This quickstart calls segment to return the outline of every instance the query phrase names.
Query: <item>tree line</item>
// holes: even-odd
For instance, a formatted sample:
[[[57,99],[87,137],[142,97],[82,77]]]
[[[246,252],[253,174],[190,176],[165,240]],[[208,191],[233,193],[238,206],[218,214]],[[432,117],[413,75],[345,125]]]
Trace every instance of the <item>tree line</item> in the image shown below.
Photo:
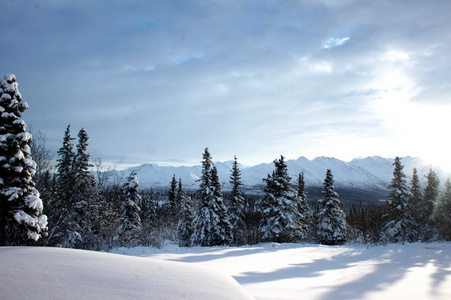
[[[425,189],[421,188],[417,172],[414,168],[412,179],[408,182],[399,158],[395,158],[393,175],[386,202],[373,205],[352,205],[341,203],[335,189],[332,171],[327,169],[323,186],[323,197],[317,201],[309,199],[302,169],[293,187],[284,157],[274,160],[274,170],[263,179],[264,196],[246,195],[242,190],[243,184],[237,158],[235,156],[230,175],[231,191],[226,193],[222,190],[217,171],[208,148],[203,153],[199,189],[194,192],[185,191],[181,180],[173,176],[168,191],[140,190],[136,172],[131,172],[124,182],[108,178],[110,172],[103,172],[100,159],[93,165],[87,150],[89,137],[85,129],[79,130],[76,145],[69,125],[65,131],[62,146],[59,150],[55,168],[50,166],[51,157],[45,146],[44,135],[38,131],[33,142],[20,115],[28,107],[22,101],[14,75],[8,75],[1,81],[0,176],[0,245],[37,245],[100,250],[141,245],[161,247],[166,241],[176,241],[181,247],[254,244],[262,242],[293,242],[339,244],[349,241],[368,243],[376,243],[451,240],[451,186],[448,178],[443,191],[436,173],[430,168]],[[92,171],[94,166],[97,170],[97,177]]]

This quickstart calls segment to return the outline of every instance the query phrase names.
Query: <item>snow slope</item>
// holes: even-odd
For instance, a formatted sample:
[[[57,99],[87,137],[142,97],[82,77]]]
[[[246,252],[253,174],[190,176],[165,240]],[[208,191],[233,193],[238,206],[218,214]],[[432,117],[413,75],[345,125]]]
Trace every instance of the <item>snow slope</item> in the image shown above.
[[[139,247],[128,249],[116,249],[115,252],[124,254],[168,261],[183,262],[210,267],[231,275],[256,299],[373,299],[451,299],[451,242],[424,244],[418,243],[401,245],[397,244],[373,247],[355,246],[330,246],[291,244],[268,244],[242,247],[184,248],[168,245],[161,249]]]
[[[204,266],[112,254],[69,249],[36,247],[1,247],[0,252],[0,299],[162,299],[227,299],[231,300],[240,299],[252,299],[236,281],[231,277]]]
[[[392,178],[393,172],[393,158],[374,157],[360,158],[347,162],[328,157],[320,157],[310,160],[304,157],[287,161],[289,174],[292,178],[292,183],[295,184],[299,173],[303,170],[306,186],[322,187],[327,169],[331,169],[337,187],[355,188],[364,190],[373,189],[386,189]],[[154,164],[147,164],[116,172],[119,177],[125,178],[133,171],[137,171],[141,188],[164,188],[169,187],[173,174],[182,180],[185,189],[198,189],[198,180],[201,175],[201,166],[183,167],[161,167]],[[274,170],[273,162],[249,167],[240,166],[244,185],[250,187],[263,184],[263,179]],[[424,182],[429,166],[420,159],[411,157],[404,157],[400,160],[404,166],[404,171],[410,177],[414,167],[418,169],[420,180]],[[225,190],[230,188],[229,180],[233,161],[215,163],[221,183]],[[439,169],[435,170],[444,178],[446,174],[441,173]]]

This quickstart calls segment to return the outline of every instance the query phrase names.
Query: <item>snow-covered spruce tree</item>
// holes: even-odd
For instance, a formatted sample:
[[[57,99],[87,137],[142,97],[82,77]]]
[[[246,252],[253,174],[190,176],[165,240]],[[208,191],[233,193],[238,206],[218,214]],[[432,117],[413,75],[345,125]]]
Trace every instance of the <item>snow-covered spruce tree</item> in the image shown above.
[[[83,201],[87,203],[82,205],[89,205],[90,200],[92,199],[95,194],[96,190],[96,184],[95,177],[91,174],[90,169],[93,165],[89,162],[90,158],[90,154],[87,153],[88,139],[89,139],[87,131],[83,127],[78,134],[77,152],[75,158],[74,166],[75,178],[75,190],[74,194],[76,202]]]
[[[422,206],[424,202],[423,196],[419,179],[418,173],[416,168],[413,168],[413,172],[412,177],[410,184],[410,198],[408,202],[408,210],[409,210],[415,225],[415,229],[417,233],[420,228],[422,221]]]
[[[326,173],[326,177],[323,185],[324,189],[323,194],[323,198],[318,201],[318,220],[317,235],[320,243],[328,245],[332,245],[343,244],[346,240],[346,220],[344,212],[340,207],[340,202],[338,198],[339,195],[335,191],[333,176],[329,168]]]
[[[297,208],[299,220],[298,222],[300,225],[300,235],[301,233],[300,240],[307,240],[309,237],[310,229],[312,222],[312,213],[307,198],[307,193],[305,185],[304,174],[302,171],[298,176],[298,187],[297,191],[298,195]]]
[[[437,204],[434,209],[434,217],[436,221],[438,230],[441,238],[450,242],[451,238],[451,185],[449,177],[445,184],[445,189]]]
[[[413,241],[417,235],[414,229],[415,225],[412,219],[412,217],[408,208],[408,201],[410,197],[409,189],[406,180],[406,176],[403,171],[403,165],[402,165],[399,157],[396,157],[394,163],[393,179],[388,187],[389,193],[387,203],[387,213],[384,217],[386,221],[381,234],[381,241],[385,243],[390,242],[398,243],[400,242]]]
[[[9,73],[0,83],[0,198],[0,246],[5,245],[23,244],[26,238],[36,241],[47,234],[47,216],[43,214],[43,203],[32,179],[35,172],[36,164],[32,159],[29,146],[32,137],[26,130],[26,124],[21,118],[21,114],[28,108],[28,104],[22,101],[22,97],[18,90],[18,84],[14,75]]]
[[[430,219],[430,218],[432,214],[433,208],[438,199],[440,192],[440,182],[437,173],[430,166],[429,172],[427,176],[427,184],[424,191],[424,199],[423,212],[423,216],[426,220]]]
[[[71,137],[70,126],[68,124],[63,140],[63,145],[58,151],[56,182],[55,196],[51,203],[51,213],[49,216],[50,232],[48,240],[48,245],[53,246],[74,247],[76,244],[81,245],[82,241],[81,234],[75,228],[73,217],[73,209],[74,205],[73,200],[73,196],[75,188],[76,177],[74,168],[75,158],[74,147],[72,141],[75,139]]]
[[[177,224],[178,222],[178,216],[180,209],[180,205],[177,200],[177,184],[178,184],[174,173],[170,186],[170,190],[168,196],[167,208],[168,212],[169,220],[171,224]]]
[[[226,205],[225,207],[222,189],[217,171],[217,167],[213,165],[211,171],[211,180],[214,199],[214,206],[211,208],[214,208],[215,215],[218,216],[218,226],[220,230],[220,234],[213,240],[215,244],[219,245],[224,244],[230,244],[232,237],[232,225],[231,227]]]
[[[65,134],[63,141],[63,145],[58,151],[59,158],[57,160],[57,185],[56,190],[57,196],[59,200],[66,203],[61,206],[67,208],[67,204],[71,198],[73,194],[74,190],[75,174],[74,168],[75,158],[75,154],[73,148],[74,147],[72,142],[75,138],[71,138],[70,125],[68,125],[66,129]]]
[[[243,235],[245,229],[244,214],[244,197],[242,192],[240,188],[243,184],[241,180],[241,172],[237,160],[236,156],[234,156],[234,160],[231,172],[230,180],[229,182],[232,186],[228,208],[229,219],[232,227],[232,244],[236,245],[240,245],[245,242],[245,238]]]
[[[141,194],[142,198],[141,215],[142,230],[141,228],[142,236],[142,244],[146,246],[155,246],[159,244],[156,241],[156,233],[155,235],[157,225],[159,221],[158,218],[158,205],[156,199],[155,194],[152,189],[150,192],[144,192]]]
[[[203,155],[202,168],[202,173],[200,181],[200,200],[199,198],[195,222],[195,230],[192,238],[193,244],[205,246],[227,245],[230,241],[230,235],[231,229],[223,200],[216,168],[213,165],[212,158],[207,147]]]
[[[135,246],[139,244],[139,231],[142,225],[140,216],[141,206],[141,197],[138,190],[139,183],[137,177],[137,173],[133,170],[124,184],[122,190],[122,195],[123,201],[122,207],[123,215],[122,220],[122,224],[119,228],[119,233],[121,238],[122,246],[130,247],[131,246]]]
[[[302,233],[301,224],[299,224],[300,217],[297,208],[297,196],[295,190],[292,189],[290,183],[291,179],[288,174],[288,169],[283,156],[281,158],[274,160],[275,170],[264,179],[266,184],[265,191],[265,195],[261,201],[262,216],[261,227],[261,237],[262,241],[271,242],[292,242],[298,240],[302,237]]]
[[[80,229],[80,233],[84,241],[83,244],[83,248],[91,248],[91,246],[95,240],[99,227],[95,223],[99,221],[100,208],[99,197],[95,177],[91,174],[90,169],[93,165],[89,162],[90,158],[90,154],[87,153],[88,142],[89,138],[86,130],[83,127],[78,134],[78,142],[76,146],[77,150],[74,166],[75,178],[74,192],[73,199],[75,207],[74,219]]]
[[[419,238],[423,241],[427,241],[433,238],[435,234],[435,229],[436,225],[433,216],[433,209],[439,200],[440,188],[440,182],[437,174],[430,166],[429,172],[427,176],[427,184],[424,191],[424,200],[420,208],[419,215],[419,223],[420,231],[418,232]]]
[[[179,178],[177,190],[176,195],[176,200],[177,206],[176,204],[177,214],[177,218],[179,217],[182,210],[182,202],[183,202],[185,197],[185,193],[183,189],[183,186],[181,178]]]
[[[178,243],[180,247],[190,247],[192,244],[192,238],[195,228],[195,217],[196,213],[195,206],[194,202],[191,197],[185,196],[182,187],[182,183],[180,178],[179,182],[179,186],[177,196],[179,203],[181,203],[181,209],[179,217],[178,228]]]

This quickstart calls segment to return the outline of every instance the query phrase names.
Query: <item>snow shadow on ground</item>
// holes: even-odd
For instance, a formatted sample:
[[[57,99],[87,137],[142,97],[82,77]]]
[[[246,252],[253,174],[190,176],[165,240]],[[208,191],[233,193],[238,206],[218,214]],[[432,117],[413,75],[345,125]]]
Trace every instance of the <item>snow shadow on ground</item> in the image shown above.
[[[372,291],[379,291],[387,288],[387,286],[394,285],[405,276],[413,268],[422,268],[429,264],[433,265],[436,271],[431,275],[432,283],[430,290],[431,296],[436,296],[435,293],[439,287],[451,273],[449,269],[451,266],[451,254],[439,248],[426,248],[427,251],[414,251],[418,248],[411,248],[407,246],[392,246],[380,251],[383,246],[372,249],[363,249],[359,252],[347,252],[326,258],[316,259],[310,262],[294,264],[269,272],[247,272],[239,276],[233,276],[240,284],[261,283],[278,280],[298,278],[318,277],[327,272],[335,270],[339,272],[360,265],[370,264],[373,268],[372,270],[363,274],[355,279],[340,285],[330,285],[331,289],[321,297],[324,299],[355,299],[362,298],[368,293]]]
[[[451,275],[451,253],[444,244],[413,244],[380,246],[367,248],[358,246],[326,246],[293,244],[289,245],[267,244],[262,246],[230,248],[225,247],[168,249],[163,252],[181,255],[168,260],[191,263],[203,263],[207,264],[225,259],[229,262],[232,260],[245,262],[259,257],[260,265],[255,262],[255,268],[251,268],[244,272],[238,272],[231,274],[241,285],[254,284],[263,284],[280,280],[289,279],[315,278],[325,280],[324,284],[327,288],[320,298],[324,299],[353,299],[364,298],[367,293],[381,291],[397,284],[417,267],[417,274],[424,274],[418,268],[429,268],[425,275],[418,279],[418,284],[428,284],[428,292],[431,297],[439,296],[436,291],[444,290],[442,285]],[[264,260],[272,258],[283,259],[279,262]],[[300,280],[294,284],[301,285],[308,282]],[[330,282],[337,278],[340,282]],[[247,256],[243,260],[239,257]],[[284,257],[291,257],[284,261]],[[266,268],[268,264],[272,266]]]
[[[219,247],[217,248],[213,247],[206,251],[204,250],[200,253],[195,253],[187,252],[190,254],[183,257],[175,259],[170,259],[173,261],[191,263],[199,263],[222,259],[222,258],[239,257],[258,254],[261,253],[267,253],[271,252],[273,253],[278,250],[262,248],[227,248]],[[184,252],[180,252],[181,255]]]

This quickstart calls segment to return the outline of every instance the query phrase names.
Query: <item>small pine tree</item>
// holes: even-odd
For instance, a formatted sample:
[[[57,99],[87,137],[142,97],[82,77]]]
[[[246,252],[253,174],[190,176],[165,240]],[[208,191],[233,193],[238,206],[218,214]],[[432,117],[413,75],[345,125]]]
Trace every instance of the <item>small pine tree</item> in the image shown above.
[[[214,206],[212,207],[219,221],[217,225],[217,236],[213,239],[213,243],[217,245],[225,245],[230,243],[232,238],[232,227],[229,218],[226,206],[225,207],[222,189],[217,171],[216,166],[212,166],[211,174],[212,178],[211,181],[214,199]]]
[[[201,198],[199,199],[195,223],[195,231],[192,238],[193,244],[197,244],[203,246],[209,246],[224,245],[230,242],[231,227],[228,218],[222,196],[222,191],[220,186],[216,168],[213,164],[208,148],[206,148],[203,155],[202,168],[202,175],[200,181],[200,192]]]
[[[73,142],[74,138],[71,137],[70,126],[68,124],[63,140],[63,145],[58,151],[56,184],[56,189],[55,198],[52,202],[52,214],[50,214],[49,222],[51,226],[49,237],[48,245],[72,248],[77,246],[80,248],[83,242],[82,236],[80,232],[80,228],[77,228],[77,223],[74,219],[75,215],[74,210],[75,205],[74,200],[75,184],[76,180],[75,163],[75,156]]]
[[[155,194],[152,189],[151,191],[146,193],[142,194],[141,221],[142,225],[142,239],[143,245],[150,245],[155,246],[159,244],[155,241],[156,235],[155,233],[158,224],[159,226],[158,213],[158,206]]]
[[[137,244],[138,242],[136,239],[139,231],[141,227],[141,220],[140,216],[141,206],[141,197],[138,190],[139,183],[137,178],[137,174],[134,170],[128,177],[122,188],[123,202],[122,206],[123,214],[123,225],[119,228],[119,232],[122,236],[123,243],[127,246],[132,246]]]
[[[75,156],[74,167],[75,179],[73,201],[75,210],[72,212],[74,223],[83,240],[83,248],[89,248],[89,244],[94,242],[97,237],[92,236],[97,233],[92,230],[96,227],[94,223],[98,221],[100,212],[97,210],[100,209],[98,190],[97,190],[95,177],[91,174],[90,169],[93,165],[89,161],[90,159],[90,155],[87,151],[89,137],[87,132],[83,127],[78,134],[77,152]]]
[[[440,235],[444,240],[451,241],[451,185],[449,177],[445,184],[445,189],[439,201],[434,209],[434,217],[438,226],[437,227]]]
[[[74,165],[75,161],[75,154],[73,149],[73,145],[72,141],[75,139],[71,137],[70,126],[69,124],[66,129],[65,134],[63,141],[63,145],[58,151],[59,158],[57,160],[57,184],[56,190],[58,199],[60,203],[58,204],[67,210],[67,205],[72,196],[75,179]]]
[[[335,192],[334,181],[331,171],[328,169],[326,173],[326,177],[323,184],[324,188],[322,199],[318,201],[318,224],[317,233],[320,243],[330,245],[343,244],[346,240],[346,220],[345,215],[340,206],[340,202],[338,198],[338,193]]]
[[[178,219],[182,210],[182,206],[183,206],[182,202],[183,202],[185,197],[185,193],[183,189],[183,186],[181,178],[179,178],[177,191],[176,196],[176,201],[177,219]]]
[[[305,185],[304,174],[305,173],[301,172],[298,177],[298,196],[297,209],[299,214],[299,218],[298,222],[300,225],[300,231],[301,237],[300,235],[301,240],[306,240],[309,238],[310,226],[312,222],[312,213],[307,198],[307,193]]]
[[[279,160],[274,160],[275,170],[264,179],[266,183],[265,192],[265,197],[261,200],[262,217],[261,228],[262,240],[269,242],[292,242],[302,238],[301,225],[298,223],[300,219],[297,208],[296,192],[291,187],[291,179],[288,174],[288,169],[283,156]]]
[[[427,183],[426,187],[424,191],[424,199],[425,201],[423,206],[423,210],[422,212],[423,216],[426,220],[430,219],[432,214],[433,208],[437,201],[439,196],[440,190],[440,182],[437,174],[430,166],[429,172],[427,176]]]
[[[180,247],[188,247],[192,246],[192,237],[195,231],[195,219],[196,213],[195,206],[194,202],[191,197],[187,197],[183,196],[181,200],[182,200],[182,208],[178,225],[178,238]]]
[[[178,222],[178,215],[180,210],[180,206],[178,202],[177,195],[177,181],[174,173],[170,186],[170,190],[168,196],[168,200],[167,204],[168,210],[168,216],[169,214],[171,224],[177,224]]]
[[[436,224],[433,215],[433,210],[439,201],[440,187],[440,182],[437,174],[430,166],[429,172],[427,176],[427,184],[424,191],[424,199],[420,208],[419,215],[419,226],[421,230],[419,232],[419,237],[424,241],[428,241],[432,239],[435,234],[434,229]]]
[[[388,188],[390,192],[388,196],[387,207],[387,213],[385,216],[386,222],[381,236],[382,242],[399,242],[412,241],[416,234],[414,231],[414,223],[408,208],[408,202],[410,195],[406,180],[406,176],[403,171],[403,165],[402,165],[399,157],[395,157],[394,165],[393,178]]]
[[[47,234],[47,216],[43,214],[43,203],[32,179],[36,169],[36,164],[32,159],[30,151],[31,134],[26,131],[26,124],[21,118],[21,114],[28,108],[28,104],[22,101],[22,97],[18,90],[18,84],[14,75],[9,73],[0,83],[0,203],[0,246],[8,244],[22,244],[25,237],[36,241]]]
[[[244,197],[242,192],[240,188],[243,184],[241,180],[241,172],[239,168],[236,156],[235,156],[231,172],[230,181],[229,181],[232,186],[228,210],[229,218],[232,228],[232,244],[237,245],[244,243],[244,239],[243,232],[245,228],[244,217]]]
[[[422,221],[422,205],[424,201],[421,189],[418,173],[416,168],[414,168],[413,171],[410,188],[410,198],[408,202],[408,208],[415,224],[415,229],[416,231],[420,230]]]

